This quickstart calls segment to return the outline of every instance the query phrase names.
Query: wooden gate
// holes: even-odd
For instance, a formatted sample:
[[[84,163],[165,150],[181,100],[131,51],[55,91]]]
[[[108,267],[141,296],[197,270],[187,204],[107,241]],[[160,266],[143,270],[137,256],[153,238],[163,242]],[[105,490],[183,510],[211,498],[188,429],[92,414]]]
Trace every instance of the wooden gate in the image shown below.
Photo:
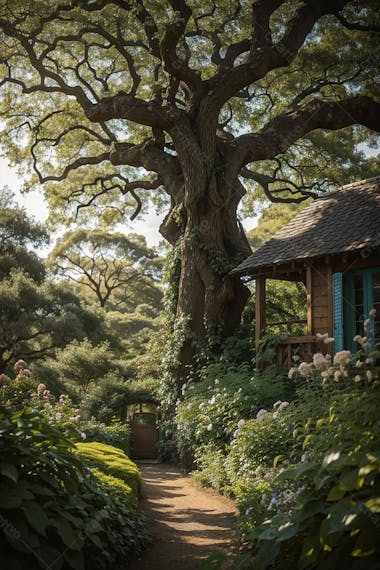
[[[133,458],[140,459],[155,459],[157,456],[157,452],[156,445],[158,441],[158,429],[156,425],[156,414],[152,413],[141,412],[137,413],[134,413],[131,424],[132,438],[131,444]]]

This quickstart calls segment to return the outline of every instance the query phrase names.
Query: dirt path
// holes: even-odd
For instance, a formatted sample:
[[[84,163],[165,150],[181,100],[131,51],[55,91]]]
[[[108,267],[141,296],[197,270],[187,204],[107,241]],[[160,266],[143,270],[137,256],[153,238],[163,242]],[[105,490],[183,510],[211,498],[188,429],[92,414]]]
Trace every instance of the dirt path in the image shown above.
[[[228,550],[232,545],[236,510],[233,502],[211,491],[205,490],[197,486],[191,477],[185,476],[177,469],[166,464],[138,464],[143,480],[143,498],[141,506],[147,517],[149,530],[154,539],[140,559],[135,559],[128,564],[128,570],[196,570],[203,560],[216,550]]]

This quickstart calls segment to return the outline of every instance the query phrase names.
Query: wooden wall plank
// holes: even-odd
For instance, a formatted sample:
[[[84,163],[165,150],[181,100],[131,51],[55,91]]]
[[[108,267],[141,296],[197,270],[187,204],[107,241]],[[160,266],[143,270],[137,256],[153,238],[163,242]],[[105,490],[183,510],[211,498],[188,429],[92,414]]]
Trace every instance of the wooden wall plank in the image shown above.
[[[259,343],[261,332],[265,329],[266,323],[266,279],[263,277],[257,277],[256,280],[256,291],[255,314],[255,341],[256,351],[257,351]]]

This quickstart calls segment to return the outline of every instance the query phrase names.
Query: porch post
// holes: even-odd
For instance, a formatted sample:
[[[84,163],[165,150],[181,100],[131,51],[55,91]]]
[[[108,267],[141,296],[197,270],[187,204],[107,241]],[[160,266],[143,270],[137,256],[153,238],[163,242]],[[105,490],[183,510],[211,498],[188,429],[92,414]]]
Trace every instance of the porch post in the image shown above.
[[[312,271],[310,266],[307,266],[306,271],[306,279],[307,301],[307,335],[312,335],[313,331],[313,326],[312,303]]]
[[[256,352],[258,348],[261,332],[265,329],[266,325],[266,289],[265,291],[266,283],[266,279],[263,277],[256,277],[256,291],[255,314],[255,342]]]

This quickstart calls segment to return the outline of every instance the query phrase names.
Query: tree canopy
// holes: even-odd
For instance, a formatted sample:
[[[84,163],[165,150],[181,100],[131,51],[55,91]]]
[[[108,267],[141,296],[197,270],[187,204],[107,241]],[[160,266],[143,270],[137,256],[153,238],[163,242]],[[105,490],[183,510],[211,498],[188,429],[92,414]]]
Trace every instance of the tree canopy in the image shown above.
[[[134,309],[140,303],[149,302],[153,304],[159,304],[161,292],[153,280],[159,278],[160,272],[160,261],[156,252],[147,246],[145,238],[136,234],[125,235],[120,233],[112,233],[101,230],[93,230],[79,229],[66,233],[57,243],[50,255],[50,265],[60,275],[83,285],[93,293],[101,307],[110,305],[114,307]]]
[[[82,306],[79,298],[64,286],[48,280],[44,263],[31,248],[38,246],[47,239],[46,233],[41,227],[30,220],[24,211],[16,208],[7,208],[0,211],[0,371],[5,370],[9,363],[21,357],[31,361],[52,355],[56,349],[77,338],[82,339],[87,337],[97,341],[105,339],[106,335],[102,321],[88,309]]]
[[[1,80],[3,129],[2,140],[6,152],[24,173],[31,165],[34,173],[27,186],[43,184],[52,209],[67,221],[97,215],[101,224],[121,220],[126,212],[136,217],[149,196],[168,210],[159,231],[172,244],[181,239],[181,260],[176,315],[187,318],[189,329],[181,361],[191,358],[191,343],[205,335],[207,323],[219,326],[224,336],[234,332],[249,292],[239,281],[227,277],[231,268],[251,250],[236,212],[243,199],[249,208],[256,190],[274,202],[301,201],[351,180],[378,172],[374,160],[366,160],[361,143],[372,145],[380,127],[378,95],[378,6],[371,0],[246,0],[166,1],[157,3],[149,0],[62,0],[52,4],[46,0],[33,0],[26,4],[13,0],[0,1]]]

